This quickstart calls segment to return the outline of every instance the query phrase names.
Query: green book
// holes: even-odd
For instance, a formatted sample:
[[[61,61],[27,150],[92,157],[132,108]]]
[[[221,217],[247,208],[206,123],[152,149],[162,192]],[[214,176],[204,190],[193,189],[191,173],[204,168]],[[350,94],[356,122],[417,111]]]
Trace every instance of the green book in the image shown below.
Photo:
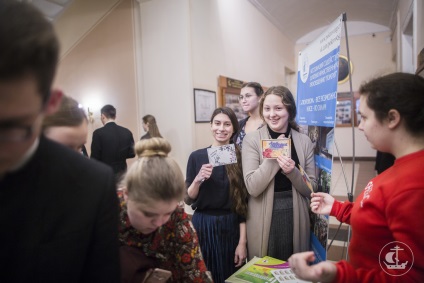
[[[235,273],[224,281],[230,283],[243,283],[247,282],[252,283],[277,283],[279,282],[274,276],[271,272],[273,270],[290,268],[287,262],[267,256],[261,258],[255,257],[247,263],[240,269]]]

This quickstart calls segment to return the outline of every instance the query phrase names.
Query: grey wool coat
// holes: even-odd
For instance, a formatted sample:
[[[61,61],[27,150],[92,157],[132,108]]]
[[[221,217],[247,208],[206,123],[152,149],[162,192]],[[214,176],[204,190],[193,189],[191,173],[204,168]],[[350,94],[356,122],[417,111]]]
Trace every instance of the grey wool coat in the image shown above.
[[[248,254],[249,260],[255,256],[262,257],[267,255],[269,235],[273,208],[274,188],[274,177],[281,169],[275,159],[263,159],[261,151],[261,139],[270,139],[267,127],[265,126],[258,130],[247,134],[243,140],[242,155],[243,174],[247,189],[249,193],[248,208],[248,217],[246,222],[248,249]],[[292,172],[286,175],[292,183],[294,219],[293,252],[295,253],[309,250],[310,232],[309,206],[311,191],[303,180],[299,169],[295,167]],[[300,164],[310,178],[314,192],[318,188],[315,173],[315,163],[314,158],[313,145],[309,137],[292,129],[291,132],[293,143],[299,159]]]

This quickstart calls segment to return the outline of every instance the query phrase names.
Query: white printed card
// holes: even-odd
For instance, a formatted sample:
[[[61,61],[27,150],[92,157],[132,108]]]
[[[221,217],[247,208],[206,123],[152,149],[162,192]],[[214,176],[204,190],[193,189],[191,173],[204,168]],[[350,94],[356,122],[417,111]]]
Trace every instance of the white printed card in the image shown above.
[[[225,145],[216,147],[207,148],[209,163],[213,165],[213,167],[224,165],[228,164],[237,163],[237,159],[234,144],[227,144],[229,145]]]

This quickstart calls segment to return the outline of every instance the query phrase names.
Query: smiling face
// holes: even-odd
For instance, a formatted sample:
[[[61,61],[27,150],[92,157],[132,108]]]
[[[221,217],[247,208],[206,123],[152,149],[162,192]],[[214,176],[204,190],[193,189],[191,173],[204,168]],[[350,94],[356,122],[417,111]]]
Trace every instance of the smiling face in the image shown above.
[[[211,123],[211,131],[214,138],[213,146],[217,146],[229,144],[230,139],[234,132],[234,128],[230,119],[227,115],[223,113],[218,113],[213,119]]]
[[[255,93],[255,89],[252,87],[245,87],[241,89],[239,99],[240,104],[246,113],[250,113],[254,111],[258,108],[260,101],[261,96],[259,96]]]
[[[160,227],[169,221],[170,217],[177,207],[178,203],[178,200],[168,201],[161,201],[159,200],[150,205],[148,204],[141,204],[137,202],[130,200],[124,190],[124,197],[126,201],[127,205],[127,211],[130,223],[137,230],[142,234],[147,235],[154,232]]]
[[[361,120],[358,129],[364,132],[364,134],[373,149],[385,152],[390,152],[389,145],[391,139],[390,132],[386,121],[380,122],[375,115],[374,111],[368,107],[366,95],[361,95],[360,99],[359,110],[361,116]]]
[[[287,131],[289,118],[289,113],[285,105],[284,105],[280,96],[272,94],[270,94],[265,97],[263,104],[263,112],[262,112],[264,119],[267,124],[274,132],[283,133]]]

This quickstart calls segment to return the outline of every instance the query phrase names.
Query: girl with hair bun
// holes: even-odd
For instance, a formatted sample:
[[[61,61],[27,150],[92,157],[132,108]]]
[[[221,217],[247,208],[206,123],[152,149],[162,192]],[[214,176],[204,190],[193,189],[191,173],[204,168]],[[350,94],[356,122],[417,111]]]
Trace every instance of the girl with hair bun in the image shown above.
[[[127,282],[128,278],[134,278],[134,270],[127,271],[128,266],[122,263],[129,261],[129,257],[134,255],[134,249],[131,253],[122,254],[122,248],[132,247],[136,249],[139,254],[139,258],[145,258],[151,262],[141,269],[145,270],[152,267],[161,268],[172,272],[172,278],[170,282],[213,282],[204,262],[200,249],[197,235],[181,203],[185,195],[185,184],[183,175],[177,163],[167,155],[172,150],[169,142],[162,138],[153,138],[140,141],[136,144],[135,149],[138,159],[129,169],[124,179],[124,187],[118,191],[121,208],[119,230],[120,228],[119,238],[121,249],[122,282]]]

